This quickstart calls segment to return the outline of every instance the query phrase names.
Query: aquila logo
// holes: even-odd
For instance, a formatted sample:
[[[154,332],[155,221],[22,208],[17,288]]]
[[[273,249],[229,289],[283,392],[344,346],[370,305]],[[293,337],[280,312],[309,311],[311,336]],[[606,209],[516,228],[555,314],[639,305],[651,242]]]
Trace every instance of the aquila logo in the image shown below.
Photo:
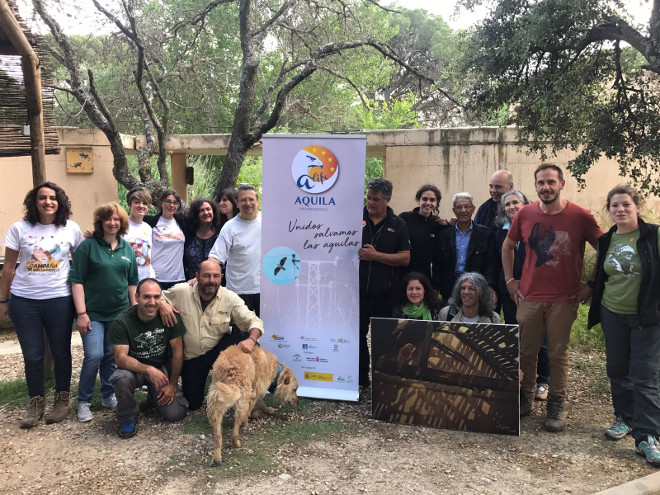
[[[298,188],[307,193],[316,194],[322,193],[328,190],[333,186],[337,179],[339,171],[339,165],[335,156],[329,149],[318,145],[313,145],[304,148],[298,152],[293,161],[291,167],[293,180],[295,181]]]

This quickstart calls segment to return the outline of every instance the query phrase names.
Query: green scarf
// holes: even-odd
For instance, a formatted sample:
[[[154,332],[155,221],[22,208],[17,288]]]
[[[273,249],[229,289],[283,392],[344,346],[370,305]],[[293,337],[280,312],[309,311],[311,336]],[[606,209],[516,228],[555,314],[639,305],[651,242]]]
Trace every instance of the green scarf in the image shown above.
[[[405,316],[411,319],[428,320],[432,320],[432,315],[426,304],[423,302],[418,306],[416,306],[410,303],[409,303],[402,307],[402,311]]]

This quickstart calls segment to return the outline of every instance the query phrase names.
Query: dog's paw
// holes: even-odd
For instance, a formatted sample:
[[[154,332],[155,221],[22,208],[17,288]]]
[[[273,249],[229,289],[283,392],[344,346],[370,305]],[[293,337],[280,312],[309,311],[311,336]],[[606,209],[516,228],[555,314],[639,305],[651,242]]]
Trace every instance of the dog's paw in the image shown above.
[[[239,448],[241,447],[241,443],[239,439],[237,438],[233,439],[232,440],[232,446],[235,448]]]
[[[218,467],[220,466],[222,462],[221,458],[217,459],[213,459],[211,465],[213,467]]]
[[[264,411],[264,412],[269,415],[273,415],[277,412],[276,411],[273,407],[266,407]]]

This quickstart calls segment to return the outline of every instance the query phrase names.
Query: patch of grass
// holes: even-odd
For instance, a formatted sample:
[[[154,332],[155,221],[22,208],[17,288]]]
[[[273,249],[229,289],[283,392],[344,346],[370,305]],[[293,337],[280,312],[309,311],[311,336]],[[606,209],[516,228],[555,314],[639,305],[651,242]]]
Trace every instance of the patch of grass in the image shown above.
[[[314,441],[320,441],[334,434],[348,433],[352,428],[344,423],[333,421],[310,422],[304,418],[279,424],[273,427],[248,434],[242,433],[241,438],[242,445],[241,449],[225,448],[222,455],[223,460],[220,466],[210,468],[223,477],[234,477],[247,476],[265,472],[276,472],[277,464],[273,458],[282,445],[302,445]],[[227,441],[231,435],[231,430],[229,426],[233,426],[233,420],[230,425],[223,424],[223,445],[228,445]]]
[[[242,447],[238,450],[229,446],[234,420],[230,413],[223,419],[223,460],[220,466],[208,466],[208,474],[216,478],[238,477],[266,473],[276,473],[279,467],[274,457],[282,446],[302,445],[315,441],[321,441],[332,435],[350,433],[356,427],[339,421],[328,420],[322,421],[312,421],[310,416],[324,410],[332,411],[334,406],[332,401],[315,401],[301,397],[297,407],[280,404],[268,394],[264,399],[266,404],[277,409],[277,415],[273,425],[273,421],[262,418],[250,421],[251,426],[249,433],[242,429],[241,434]],[[182,432],[191,435],[208,435],[208,441],[212,443],[212,428],[204,412],[192,414],[182,425]],[[198,466],[199,462],[187,457],[184,464]],[[169,462],[181,466],[181,458],[173,458]]]
[[[591,381],[590,391],[592,394],[599,395],[610,392],[610,383],[606,373],[605,364],[604,360],[597,356],[582,356],[575,359],[573,366],[587,375],[589,381]]]
[[[603,350],[605,349],[604,337],[601,328],[600,324],[599,324],[588,330],[587,327],[587,319],[590,306],[585,304],[579,306],[577,317],[572,327],[571,334],[571,343],[578,346],[583,346],[590,349]]]
[[[0,405],[5,406],[22,406],[27,404],[27,399],[28,395],[27,390],[27,385],[25,379],[19,379],[21,378],[11,381],[6,381],[0,382]]]

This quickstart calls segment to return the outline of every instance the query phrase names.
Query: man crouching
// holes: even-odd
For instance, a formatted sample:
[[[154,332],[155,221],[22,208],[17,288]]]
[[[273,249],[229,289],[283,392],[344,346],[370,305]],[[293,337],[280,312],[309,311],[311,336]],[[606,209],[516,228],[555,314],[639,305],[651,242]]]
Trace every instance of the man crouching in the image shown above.
[[[136,293],[137,305],[126,310],[119,315],[111,327],[111,340],[114,350],[114,356],[117,368],[109,380],[114,386],[117,402],[116,415],[119,423],[118,434],[120,438],[129,438],[135,435],[139,408],[133,394],[137,387],[147,386],[149,399],[155,405],[164,419],[171,422],[179,421],[187,415],[187,405],[185,399],[176,396],[176,388],[183,361],[183,345],[182,336],[186,330],[177,314],[176,324],[172,327],[165,327],[158,313],[161,300],[161,287],[156,280],[147,277],[138,284]]]

